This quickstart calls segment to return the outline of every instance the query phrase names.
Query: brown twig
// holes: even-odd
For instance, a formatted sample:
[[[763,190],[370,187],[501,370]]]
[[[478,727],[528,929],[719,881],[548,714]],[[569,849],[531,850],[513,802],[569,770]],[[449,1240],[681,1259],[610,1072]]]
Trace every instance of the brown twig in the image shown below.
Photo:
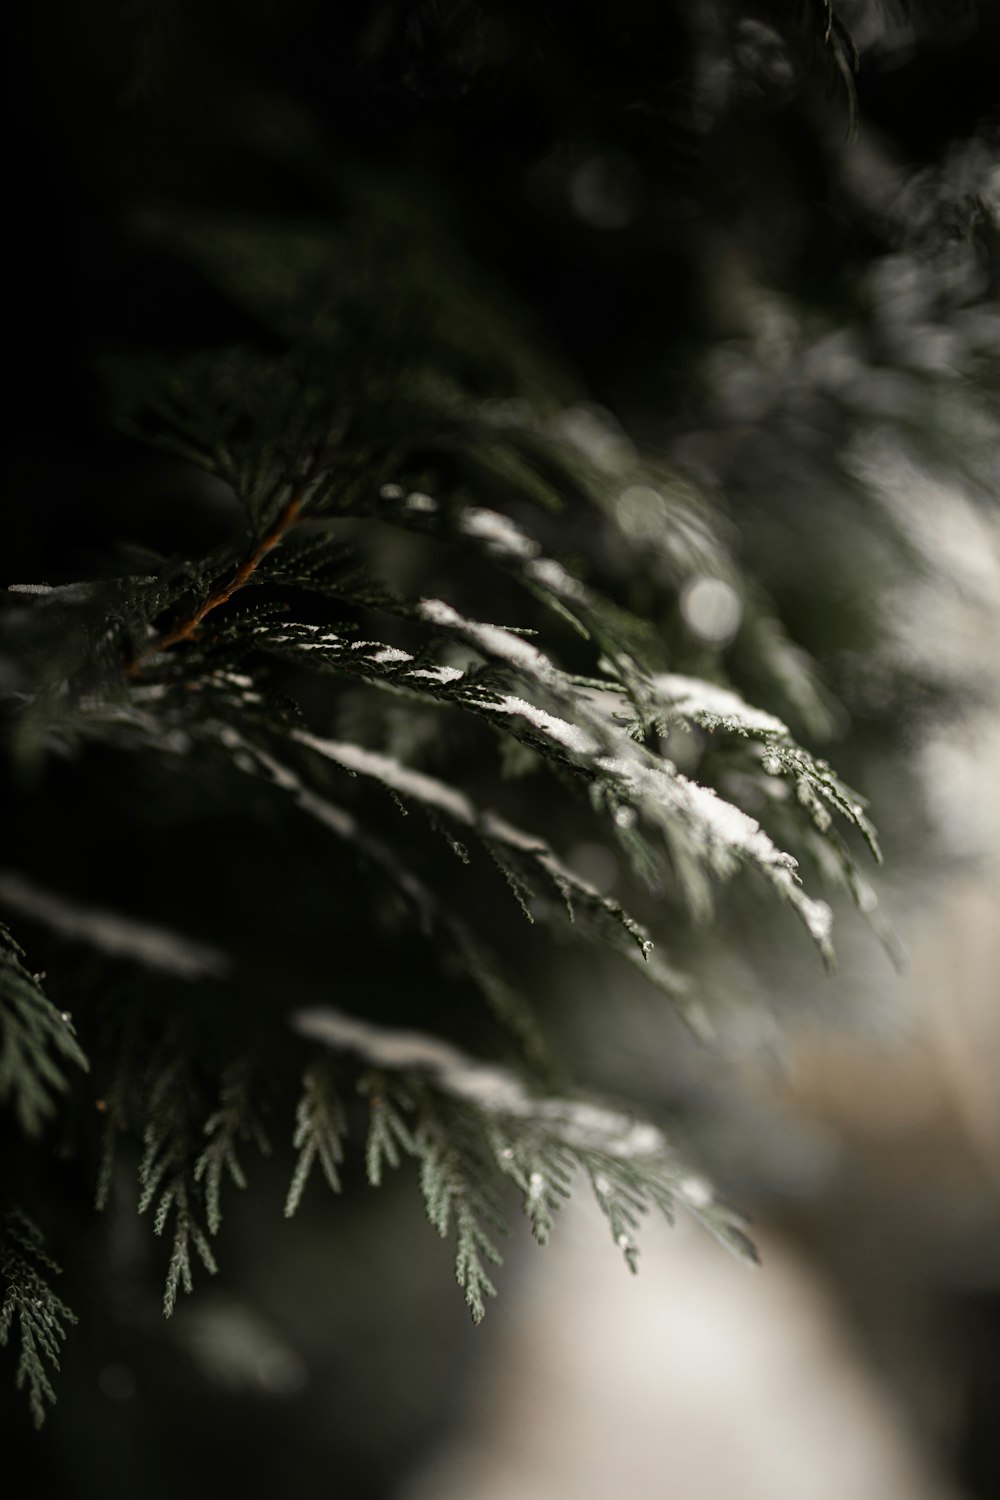
[[[305,485],[300,485],[293,493],[274,527],[258,544],[252,553],[240,566],[229,582],[210,596],[187,618],[150,644],[131,661],[126,669],[129,676],[138,676],[146,660],[185,640],[193,638],[202,622],[209,613],[226,602],[249,581],[265,555],[278,546],[286,534],[298,521],[301,511]]]

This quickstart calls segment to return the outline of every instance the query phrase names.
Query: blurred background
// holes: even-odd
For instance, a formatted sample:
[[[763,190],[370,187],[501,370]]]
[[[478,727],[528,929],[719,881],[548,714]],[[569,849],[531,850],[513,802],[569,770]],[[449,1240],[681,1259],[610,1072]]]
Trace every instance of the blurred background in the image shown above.
[[[274,335],[239,294],[264,226],[276,226],[279,259],[303,224],[330,236],[374,332],[420,275],[443,297],[472,291],[512,324],[519,384],[530,387],[535,358],[560,372],[562,432],[598,465],[623,443],[658,454],[680,496],[708,496],[739,564],[766,590],[789,637],[817,662],[824,693],[812,721],[792,725],[869,798],[887,851],[866,916],[841,915],[835,977],[733,889],[710,931],[678,934],[677,951],[710,995],[715,1037],[705,1043],[616,969],[508,940],[549,998],[548,1024],[594,1086],[675,1112],[753,1221],[764,1264],[751,1274],[692,1226],[647,1229],[636,1279],[623,1269],[595,1215],[574,1202],[544,1252],[525,1234],[510,1240],[501,1300],[473,1330],[410,1178],[373,1193],[348,1166],[343,1200],[309,1199],[292,1233],[279,1217],[288,1162],[262,1162],[226,1219],[223,1275],[161,1322],[157,1250],[129,1200],[95,1229],[76,1185],[63,1230],[80,1249],[63,1293],[82,1318],[67,1347],[57,1406],[41,1436],[10,1406],[8,1451],[59,1496],[340,1494],[350,1500],[723,1500],[1000,1500],[1000,1066],[999,511],[1000,8],[991,4],[638,2],[586,14],[570,3],[248,3],[123,0],[91,7],[13,7],[5,139],[13,269],[6,321],[12,371],[4,580],[64,583],[121,565],[122,545],[192,552],[217,542],[233,518],[198,475],[120,435],[109,416],[107,358],[173,358],[238,342],[271,349]],[[678,627],[765,709],[782,685],[758,680],[739,595],[695,580],[677,598]],[[625,874],[584,825],[564,829],[573,866],[613,893]],[[670,520],[655,491],[620,495],[618,524],[639,547]],[[220,213],[247,230],[245,263],[219,271],[202,226]],[[483,402],[511,396],[508,371],[492,385],[489,347],[478,370],[457,372]],[[696,732],[668,751],[692,775],[709,750]],[[58,846],[57,824],[20,826],[12,839]],[[90,848],[60,854],[82,883]]]

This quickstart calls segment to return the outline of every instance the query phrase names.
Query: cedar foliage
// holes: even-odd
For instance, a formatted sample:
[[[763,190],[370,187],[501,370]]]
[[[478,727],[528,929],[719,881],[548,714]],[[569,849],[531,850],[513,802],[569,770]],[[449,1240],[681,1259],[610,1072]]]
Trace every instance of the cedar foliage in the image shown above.
[[[69,1311],[49,1288],[42,1228],[65,1189],[44,1159],[54,1143],[107,1213],[141,1212],[166,1244],[164,1314],[216,1263],[229,1190],[253,1185],[255,1155],[283,1143],[289,1217],[324,1185],[341,1193],[356,1157],[376,1188],[390,1172],[415,1171],[432,1226],[453,1244],[455,1277],[477,1322],[491,1297],[512,1206],[543,1244],[568,1193],[588,1186],[631,1270],[644,1214],[689,1212],[739,1255],[754,1258],[745,1223],[656,1101],[607,1099],[571,1074],[553,1042],[543,971],[573,944],[602,949],[633,969],[701,1037],[713,1031],[713,992],[699,976],[699,933],[733,882],[756,885],[755,927],[781,907],[781,944],[809,941],[832,967],[832,902],[845,895],[870,917],[876,901],[862,865],[880,850],[866,802],[818,751],[842,714],[761,575],[748,565],[753,528],[673,442],[701,400],[658,366],[649,395],[618,316],[636,341],[636,306],[595,307],[596,333],[549,315],[581,235],[584,285],[599,284],[606,237],[635,218],[641,177],[667,217],[635,234],[639,304],[663,278],[654,324],[672,349],[697,335],[701,238],[683,225],[682,200],[700,192],[718,214],[713,140],[724,158],[743,119],[766,146],[770,110],[790,109],[824,172],[857,127],[854,43],[832,4],[762,7],[752,32],[729,6],[627,6],[631,26],[579,20],[573,7],[477,4],[347,7],[324,34],[335,101],[313,108],[319,83],[267,5],[234,37],[219,19],[160,1],[94,23],[112,47],[118,102],[90,123],[81,178],[98,187],[115,264],[152,276],[142,327],[129,327],[127,298],[86,352],[101,392],[102,472],[131,506],[166,493],[155,539],[131,520],[106,542],[35,548],[48,576],[11,578],[1,623],[5,753],[14,791],[0,900],[18,939],[0,930],[0,1097],[16,1134],[0,1254],[5,1289],[0,1336],[21,1341],[16,1377],[41,1423]],[[176,157],[109,171],[105,132],[175,130]],[[489,232],[525,233],[534,195],[564,251],[488,250]],[[582,837],[629,867],[612,894],[572,862]],[[714,61],[737,81],[714,120],[704,70]],[[883,517],[880,557],[905,568],[911,543]],[[393,152],[412,125],[423,132],[412,175]],[[49,975],[31,974],[19,942],[45,952]],[[488,159],[498,179],[499,211],[477,176]],[[966,240],[987,233],[967,194]],[[306,71],[298,95],[282,72],[290,61]],[[877,629],[861,610],[854,635]]]

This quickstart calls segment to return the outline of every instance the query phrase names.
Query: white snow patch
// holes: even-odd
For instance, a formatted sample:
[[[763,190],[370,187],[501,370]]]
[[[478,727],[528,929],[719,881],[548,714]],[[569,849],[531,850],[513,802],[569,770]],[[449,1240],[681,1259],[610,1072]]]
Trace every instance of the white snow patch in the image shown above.
[[[431,668],[413,668],[406,675],[410,677],[422,678],[445,684],[459,680],[465,675],[462,670],[451,666],[440,666]]]
[[[493,711],[519,715],[527,720],[531,725],[576,754],[587,755],[593,754],[599,747],[597,741],[586,731],[564,719],[555,716],[521,698],[511,695],[506,695],[490,707]]]
[[[669,673],[656,676],[653,680],[654,689],[683,713],[689,715],[702,713],[736,720],[745,727],[759,732],[786,735],[790,732],[784,722],[772,714],[749,705],[738,694],[727,688],[692,677]]]
[[[267,625],[258,626],[254,633],[266,638],[265,644],[290,644],[302,651],[327,649],[341,647],[344,643],[343,637],[319,625],[297,622],[293,630],[287,629],[275,632]],[[305,632],[314,635],[318,638],[314,640],[302,639]]]
[[[526,576],[553,592],[565,598],[581,598],[584,592],[583,585],[555,560],[540,558],[526,564],[524,571]]]
[[[537,543],[530,538],[508,517],[491,509],[470,507],[464,510],[459,517],[459,526],[464,533],[485,542],[492,552],[518,558],[535,558],[539,549]]]
[[[826,901],[801,896],[796,905],[812,937],[822,947],[828,944],[832,931],[834,917],[832,909]]]
[[[371,653],[369,658],[373,663],[382,664],[397,664],[413,660],[412,655],[404,650],[389,646],[380,646],[378,650]]]
[[[424,773],[405,766],[389,757],[350,743],[322,740],[303,730],[292,730],[293,739],[354,773],[376,780],[404,797],[411,797],[502,844],[532,857],[556,879],[612,911],[619,909],[592,884],[564,865],[543,840],[522,830],[490,811],[477,808],[464,793]],[[302,786],[298,779],[286,771],[285,785],[294,790]],[[221,726],[221,738],[236,734],[227,726]],[[634,933],[641,940],[644,936],[644,929],[635,923]],[[254,746],[247,746],[258,758],[262,758]]]
[[[7,586],[7,591],[26,595],[54,597],[61,603],[80,603],[90,600],[97,591],[97,585],[89,582],[78,582],[64,585],[50,585],[42,583],[12,584]],[[150,582],[154,579],[131,579],[130,582]]]
[[[649,1123],[636,1121],[622,1113],[581,1100],[533,1097],[519,1078],[505,1069],[480,1063],[446,1041],[424,1033],[379,1027],[326,1006],[295,1011],[291,1021],[296,1031],[338,1050],[356,1052],[376,1066],[429,1073],[440,1088],[491,1113],[544,1122],[574,1146],[602,1151],[619,1159],[658,1155],[668,1150],[664,1133]]]
[[[652,804],[686,817],[709,844],[746,856],[758,864],[789,869],[795,866],[794,858],[778,849],[754,818],[710,789],[656,763],[646,763],[636,750],[625,755],[597,757],[596,765],[618,779],[631,799]]]
[[[552,679],[557,676],[556,668],[545,654],[504,627],[467,619],[444,601],[433,599],[422,599],[417,606],[419,614],[430,623],[461,633],[486,654],[505,660],[515,667],[532,675]]]
[[[404,796],[409,796],[468,825],[475,825],[477,821],[475,808],[464,794],[430,776],[406,766],[387,756],[352,743],[323,740],[304,730],[292,730],[292,737],[300,743],[351,771],[377,780]]]
[[[742,850],[762,863],[788,864],[790,857],[779,851],[754,818],[738,807],[722,798],[712,789],[690,780],[679,773],[674,778],[677,785],[682,788],[690,806],[696,811],[700,819],[720,842],[736,850]]]

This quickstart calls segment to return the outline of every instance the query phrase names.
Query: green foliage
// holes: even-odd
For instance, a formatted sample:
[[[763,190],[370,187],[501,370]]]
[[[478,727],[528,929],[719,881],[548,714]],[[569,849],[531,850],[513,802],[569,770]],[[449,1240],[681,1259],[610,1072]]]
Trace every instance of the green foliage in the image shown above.
[[[139,1213],[153,1208],[153,1232],[159,1236],[171,1228],[171,1242],[163,1301],[164,1317],[173,1313],[179,1288],[190,1293],[193,1287],[192,1253],[196,1254],[206,1270],[213,1275],[219,1268],[205,1232],[198,1221],[196,1184],[202,1174],[208,1178],[205,1189],[209,1216],[218,1216],[217,1184],[207,1172],[198,1172],[203,1157],[193,1157],[193,1106],[191,1082],[180,1059],[159,1070],[149,1094],[147,1121],[143,1135],[143,1151],[139,1165]]]
[[[247,1180],[237,1152],[240,1142],[251,1141],[265,1155],[270,1153],[270,1144],[256,1113],[256,1102],[253,1091],[254,1077],[252,1063],[244,1057],[225,1070],[220,1081],[218,1109],[205,1121],[204,1130],[207,1142],[196,1162],[193,1175],[195,1183],[202,1183],[208,1228],[212,1234],[217,1234],[222,1223],[221,1188],[226,1175],[239,1188],[246,1189]]]
[[[41,1428],[46,1416],[46,1404],[56,1400],[48,1371],[59,1371],[59,1357],[68,1325],[77,1322],[74,1314],[53,1291],[48,1276],[60,1273],[60,1268],[48,1255],[42,1233],[19,1207],[0,1204],[0,1286],[3,1290],[0,1305],[0,1346],[6,1347],[16,1331],[20,1349],[15,1379],[18,1390],[25,1390],[34,1424]]]
[[[508,1232],[503,1192],[512,1182],[520,1191],[522,1209],[539,1244],[547,1243],[558,1211],[579,1172],[586,1178],[629,1267],[635,1271],[638,1253],[636,1234],[641,1217],[654,1208],[672,1222],[677,1207],[687,1210],[741,1258],[753,1262],[757,1257],[740,1216],[718,1200],[712,1187],[658,1127],[602,1103],[535,1092],[515,1074],[475,1060],[437,1037],[369,1025],[326,1008],[298,1013],[296,1028],[340,1053],[342,1069],[353,1054],[378,1065],[358,1075],[355,1086],[370,1101],[365,1152],[368,1181],[380,1186],[386,1165],[397,1168],[406,1156],[417,1160],[428,1217],[443,1239],[454,1233],[456,1276],[476,1323],[496,1289],[487,1268],[503,1264],[496,1239]],[[325,1143],[331,1159],[330,1186],[339,1192],[345,1118],[337,1103],[331,1120],[332,1084],[310,1080],[300,1106],[296,1143],[305,1148],[294,1178],[301,1182],[313,1156]]]
[[[291,1217],[297,1209],[314,1163],[318,1163],[325,1179],[335,1194],[341,1191],[340,1167],[343,1160],[343,1138],[347,1124],[330,1068],[320,1059],[310,1065],[304,1076],[302,1094],[297,1108],[293,1143],[299,1154],[285,1202],[285,1217]]]
[[[28,1137],[37,1138],[56,1110],[58,1095],[68,1090],[67,1062],[86,1070],[88,1063],[77,1041],[69,1013],[60,1013],[40,988],[44,975],[32,975],[24,964],[24,951],[0,922],[0,1102],[11,1105],[22,1130]]]
[[[358,1084],[359,1090],[369,1098],[369,1119],[365,1150],[366,1175],[371,1186],[377,1187],[381,1185],[386,1167],[399,1168],[403,1154],[412,1156],[415,1152],[414,1141],[405,1117],[405,1111],[413,1106],[408,1097],[402,1095],[399,1107],[395,1101],[395,1092],[386,1075],[378,1073],[362,1074]]]
[[[474,1122],[431,1105],[421,1111],[420,1121],[413,1138],[413,1150],[420,1163],[420,1184],[429,1220],[443,1239],[454,1229],[456,1278],[475,1323],[485,1316],[486,1300],[496,1296],[496,1288],[486,1268],[500,1266],[503,1260],[492,1235],[503,1228],[503,1222],[479,1136]]]

